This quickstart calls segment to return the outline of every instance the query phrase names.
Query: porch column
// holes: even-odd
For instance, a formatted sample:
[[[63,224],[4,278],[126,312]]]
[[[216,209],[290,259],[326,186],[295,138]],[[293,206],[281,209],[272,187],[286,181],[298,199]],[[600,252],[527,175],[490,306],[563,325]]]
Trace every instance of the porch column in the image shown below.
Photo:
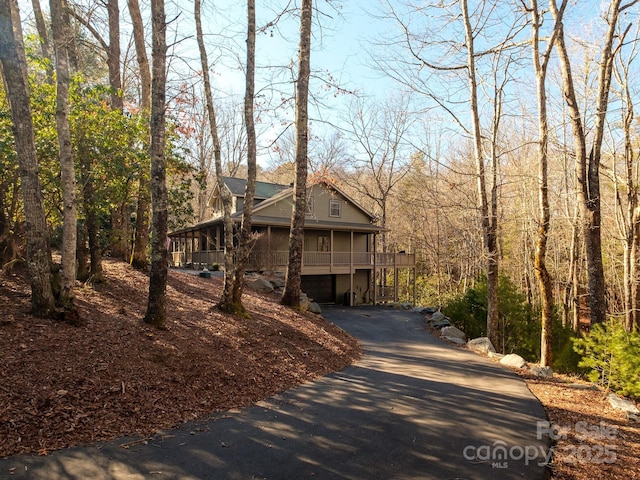
[[[377,269],[377,258],[376,251],[377,243],[376,238],[377,240],[377,235],[375,232],[373,235],[373,249],[372,253],[373,257],[373,276],[372,280],[373,292],[373,304],[377,306],[377,287],[376,283]]]
[[[354,265],[353,261],[354,249],[354,240],[353,229],[350,232],[350,292],[349,305],[353,307],[354,279]]]
[[[273,261],[272,256],[273,254],[271,248],[271,225],[267,225],[267,246],[266,257],[267,271],[269,271],[273,273],[272,265]]]
[[[332,228],[330,231],[330,271],[333,272],[334,256],[334,231]]]
[[[399,275],[397,261],[397,253],[394,253],[394,302],[398,302],[398,289]]]

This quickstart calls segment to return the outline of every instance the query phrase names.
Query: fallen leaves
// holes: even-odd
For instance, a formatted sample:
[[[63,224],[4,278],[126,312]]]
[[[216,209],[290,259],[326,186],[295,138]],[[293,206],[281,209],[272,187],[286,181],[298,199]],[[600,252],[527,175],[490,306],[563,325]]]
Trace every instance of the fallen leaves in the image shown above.
[[[313,378],[345,367],[359,357],[360,351],[356,341],[340,329],[312,314],[300,314],[278,304],[275,298],[246,292],[243,300],[253,319],[241,319],[223,314],[214,307],[222,286],[219,278],[204,278],[170,270],[167,294],[168,330],[152,330],[142,322],[147,297],[148,277],[124,263],[108,260],[104,264],[107,283],[91,288],[78,288],[77,295],[79,312],[88,322],[85,327],[74,327],[63,323],[43,321],[29,315],[28,283],[24,278],[4,276],[0,288],[0,317],[12,320],[0,324],[0,345],[3,367],[0,373],[0,457],[29,452],[43,454],[69,446],[133,435],[145,436],[215,412],[248,405]]]
[[[640,479],[640,467],[637,461],[637,453],[640,449],[640,424],[627,419],[625,414],[611,407],[603,391],[591,388],[589,384],[579,379],[556,374],[553,378],[537,378],[520,371],[532,393],[537,396],[545,408],[550,422],[559,428],[560,433],[554,447],[554,456],[551,468],[553,480],[590,480],[596,478],[612,480]],[[607,432],[606,437],[597,433]]]

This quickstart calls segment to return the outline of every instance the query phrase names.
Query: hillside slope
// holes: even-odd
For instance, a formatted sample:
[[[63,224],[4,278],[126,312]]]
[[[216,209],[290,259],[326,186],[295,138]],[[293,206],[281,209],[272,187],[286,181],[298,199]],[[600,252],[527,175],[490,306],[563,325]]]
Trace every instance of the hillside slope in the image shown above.
[[[80,313],[88,322],[83,328],[29,316],[29,287],[23,276],[0,275],[0,347],[2,366],[0,373],[0,457],[23,453],[45,453],[73,445],[132,435],[144,435],[219,411],[248,405],[318,376],[344,368],[361,355],[357,341],[318,315],[297,313],[278,304],[277,299],[247,291],[243,299],[252,316],[250,320],[224,315],[214,307],[222,286],[220,278],[207,279],[170,270],[167,297],[169,323],[167,331],[158,331],[141,322],[146,308],[148,278],[125,263],[108,260],[104,264],[107,283],[94,287],[78,287],[77,297]]]

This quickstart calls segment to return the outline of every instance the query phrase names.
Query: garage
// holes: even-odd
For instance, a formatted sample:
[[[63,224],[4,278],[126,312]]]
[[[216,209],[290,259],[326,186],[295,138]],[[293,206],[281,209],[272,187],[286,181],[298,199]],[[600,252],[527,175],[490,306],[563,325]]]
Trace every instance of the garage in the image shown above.
[[[301,288],[304,293],[318,303],[335,303],[335,275],[303,275],[301,278]]]

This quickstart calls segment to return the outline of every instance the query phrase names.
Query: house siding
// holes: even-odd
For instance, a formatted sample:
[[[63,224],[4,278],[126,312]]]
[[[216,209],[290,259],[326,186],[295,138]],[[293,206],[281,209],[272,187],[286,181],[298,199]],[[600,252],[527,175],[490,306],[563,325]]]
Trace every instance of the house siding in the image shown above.
[[[308,216],[321,221],[325,221],[349,224],[367,224],[371,221],[363,212],[339,193],[329,188],[322,184],[317,184],[312,187],[308,195],[313,198],[314,207],[312,215]],[[341,213],[340,217],[330,216],[330,200],[336,200],[340,202],[341,208]]]

